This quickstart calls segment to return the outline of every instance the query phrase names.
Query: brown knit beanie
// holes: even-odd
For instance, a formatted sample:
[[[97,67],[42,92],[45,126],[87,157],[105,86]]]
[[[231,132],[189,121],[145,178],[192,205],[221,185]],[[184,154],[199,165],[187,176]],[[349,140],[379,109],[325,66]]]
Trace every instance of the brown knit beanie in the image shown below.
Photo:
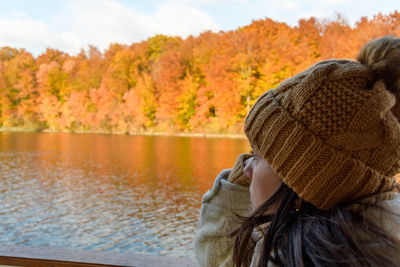
[[[266,160],[287,185],[304,200],[323,210],[327,210],[337,205],[353,207],[357,203],[375,203],[379,201],[393,198],[394,175],[400,170],[400,116],[399,93],[400,65],[400,39],[388,36],[372,41],[362,48],[356,62],[348,60],[330,60],[320,62],[303,72],[281,83],[278,87],[263,94],[256,102],[250,111],[245,122],[245,132],[251,144]]]

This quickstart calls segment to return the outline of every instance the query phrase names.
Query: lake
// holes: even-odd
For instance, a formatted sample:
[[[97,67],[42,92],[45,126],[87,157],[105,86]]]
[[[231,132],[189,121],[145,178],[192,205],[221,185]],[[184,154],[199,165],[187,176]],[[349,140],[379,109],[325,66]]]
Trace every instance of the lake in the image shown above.
[[[223,169],[232,167],[238,155],[249,151],[250,147],[246,139],[183,137],[112,135],[57,133],[14,133],[0,132],[0,244],[15,244],[124,252],[153,255],[166,255],[184,257],[194,257],[193,240],[199,213],[201,197],[211,186],[217,174]]]

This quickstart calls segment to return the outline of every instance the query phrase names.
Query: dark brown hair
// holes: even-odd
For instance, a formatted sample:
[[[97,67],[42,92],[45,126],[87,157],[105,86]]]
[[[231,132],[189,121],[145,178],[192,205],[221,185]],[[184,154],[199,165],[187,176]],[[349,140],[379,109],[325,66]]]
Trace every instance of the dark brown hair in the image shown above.
[[[269,261],[279,266],[400,266],[400,242],[394,237],[393,233],[386,232],[380,225],[369,219],[361,212],[355,212],[339,206],[327,211],[319,210],[309,203],[303,201],[300,209],[295,209],[298,195],[283,182],[273,196],[262,205],[249,217],[245,218],[240,228],[232,232],[231,236],[235,238],[235,243],[233,259],[236,266],[250,266],[254,254],[255,242],[252,238],[252,233],[258,228],[263,234],[262,249],[257,267],[266,267]],[[368,205],[367,209],[380,209],[384,213],[394,216],[400,216],[377,205]],[[265,215],[268,210],[278,202],[279,207],[276,213],[272,215]],[[259,227],[263,225],[268,227]]]
[[[384,82],[387,89],[393,93],[400,93],[400,38],[392,36],[386,36],[381,38],[373,40],[368,43],[362,47],[357,57],[357,61],[367,66],[372,71],[373,75],[373,82],[382,79]]]

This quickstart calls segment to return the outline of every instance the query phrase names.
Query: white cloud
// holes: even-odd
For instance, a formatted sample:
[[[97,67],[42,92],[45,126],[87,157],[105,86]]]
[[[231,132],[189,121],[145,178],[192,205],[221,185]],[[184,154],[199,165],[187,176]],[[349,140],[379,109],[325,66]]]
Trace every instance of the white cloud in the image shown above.
[[[11,18],[0,17],[0,46],[23,47],[37,55],[43,52],[48,47],[56,48],[74,55],[89,44],[96,46],[101,50],[107,49],[110,43],[117,43],[129,44],[146,39],[157,34],[175,35],[186,37],[191,34],[196,35],[206,30],[219,31],[219,27],[215,20],[200,10],[188,4],[175,4],[169,1],[159,4],[153,14],[146,14],[112,0],[92,0],[82,1],[75,0],[64,2],[63,12],[52,16],[53,22],[47,24],[41,21],[33,19],[27,16],[15,15]]]
[[[286,10],[294,11],[298,11],[299,9],[299,5],[296,3],[292,1],[284,1],[282,4],[284,8],[288,9]]]
[[[158,9],[155,15],[157,22],[160,26],[161,33],[172,35],[177,35],[185,37],[191,34],[195,35],[204,31],[208,30],[219,31],[220,29],[218,24],[211,17],[199,10],[193,7],[187,5],[167,4],[162,4]]]
[[[70,26],[69,40],[75,40],[76,45],[80,41],[86,45],[92,44],[103,50],[107,48],[109,44],[115,42],[128,44],[146,39],[156,34],[177,35],[185,37],[191,34],[196,35],[206,30],[218,31],[220,26],[209,16],[198,9],[188,5],[182,4],[164,3],[158,6],[154,14],[145,14],[117,2],[108,0],[98,1],[88,0],[90,1],[74,1],[66,2],[69,15],[60,17],[64,22]],[[57,24],[63,24],[59,20]]]
[[[53,31],[49,26],[42,22],[31,18],[22,14],[17,14],[10,18],[6,18],[0,17],[0,46],[9,46],[17,48],[24,48],[31,52],[39,51],[43,52],[48,47],[60,49],[67,52],[72,52],[79,51],[80,47],[82,47],[82,42],[73,38],[68,34],[59,34]]]
[[[68,51],[74,53],[84,46],[81,40],[79,39],[74,35],[68,32],[62,32],[59,37],[60,37],[60,42],[59,47],[62,48],[63,51]]]
[[[107,48],[109,44],[115,42],[128,44],[142,40],[152,35],[157,27],[157,24],[151,16],[140,13],[119,3],[111,1],[73,1],[68,3],[67,9],[70,15],[66,17],[66,22],[71,30],[70,34],[87,45],[91,44],[103,49]]]
[[[0,46],[10,46],[23,47],[26,42],[28,42],[34,45],[41,45],[49,41],[50,30],[46,25],[38,21],[33,20],[28,17],[22,17],[4,18],[0,17]]]

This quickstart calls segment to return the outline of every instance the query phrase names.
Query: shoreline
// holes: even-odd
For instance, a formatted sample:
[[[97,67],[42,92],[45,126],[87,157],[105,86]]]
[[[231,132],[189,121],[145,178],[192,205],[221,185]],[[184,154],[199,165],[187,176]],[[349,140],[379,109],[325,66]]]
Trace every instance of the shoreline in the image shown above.
[[[246,139],[246,136],[243,134],[226,134],[204,133],[186,133],[180,132],[176,133],[156,132],[119,132],[97,131],[92,131],[76,130],[72,131],[68,130],[60,130],[44,129],[42,130],[25,128],[11,127],[0,127],[0,132],[26,133],[59,133],[82,134],[94,134],[113,135],[146,136],[155,136],[178,137],[189,137],[212,138],[225,138],[242,139]]]

